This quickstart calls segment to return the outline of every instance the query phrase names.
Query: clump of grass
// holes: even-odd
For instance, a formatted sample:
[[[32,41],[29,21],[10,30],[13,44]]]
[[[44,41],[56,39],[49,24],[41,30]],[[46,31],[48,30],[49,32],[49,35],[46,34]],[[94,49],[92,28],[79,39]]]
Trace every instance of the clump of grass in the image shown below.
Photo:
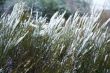
[[[94,19],[92,15],[88,17],[85,15],[81,17],[79,15],[77,11],[74,16],[70,16],[66,21],[64,17],[65,13],[65,12],[61,14],[57,12],[52,16],[49,22],[46,21],[46,17],[40,17],[36,12],[36,16],[32,17],[32,11],[30,12],[26,11],[25,4],[26,3],[21,2],[17,4],[16,4],[11,14],[9,15],[4,15],[0,20],[0,63],[1,67],[3,68],[5,72],[9,72],[10,71],[8,67],[11,65],[7,65],[7,61],[10,57],[13,62],[11,66],[13,66],[11,71],[13,73],[64,73],[109,73],[110,71],[110,56],[109,58],[110,50],[110,34],[109,29],[106,27],[107,23],[104,23],[100,28],[97,22],[95,21],[97,21],[100,14],[97,15],[95,19]]]

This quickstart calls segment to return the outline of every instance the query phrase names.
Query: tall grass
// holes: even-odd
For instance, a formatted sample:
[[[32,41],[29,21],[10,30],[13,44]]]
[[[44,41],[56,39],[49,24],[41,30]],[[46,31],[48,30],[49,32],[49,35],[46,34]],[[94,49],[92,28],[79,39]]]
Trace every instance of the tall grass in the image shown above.
[[[36,16],[32,16],[32,11],[30,12],[27,11],[26,4],[22,2],[16,4],[15,5],[11,14],[5,14],[1,17],[0,22],[0,67],[3,69],[4,73],[8,72],[13,73],[109,73],[110,71],[110,34],[109,29],[110,28],[106,27],[107,23],[106,21],[102,26],[99,27],[98,23],[96,23],[100,15],[100,13],[97,15],[98,14],[92,15],[87,17],[87,15],[82,15],[84,16],[80,17],[77,11],[74,16],[71,15],[66,21],[64,17],[64,16],[66,12],[65,12],[61,14],[57,12],[52,16],[49,22],[46,21],[46,17],[39,17],[38,13],[36,11]],[[96,16],[94,19],[93,16]]]

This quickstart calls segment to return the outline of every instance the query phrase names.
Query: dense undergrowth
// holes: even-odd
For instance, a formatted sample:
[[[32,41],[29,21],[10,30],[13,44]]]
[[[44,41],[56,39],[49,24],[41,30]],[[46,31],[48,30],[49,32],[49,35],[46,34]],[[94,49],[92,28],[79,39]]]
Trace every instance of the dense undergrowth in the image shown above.
[[[37,12],[35,16],[32,15],[32,11],[30,12],[26,11],[26,8],[25,3],[22,2],[15,5],[11,14],[4,14],[0,19],[0,65],[1,69],[0,70],[4,72],[5,73],[109,73],[110,71],[110,35],[109,28],[106,27],[107,22],[106,22],[101,26],[99,28],[99,23],[95,23],[100,15],[100,12],[95,18],[94,20],[93,15],[89,16],[85,15],[81,17],[77,14],[79,13],[77,11],[74,16],[71,15],[66,21],[64,17],[65,13],[65,12],[61,14],[57,12],[52,16],[49,22],[46,21],[46,17],[40,17]]]

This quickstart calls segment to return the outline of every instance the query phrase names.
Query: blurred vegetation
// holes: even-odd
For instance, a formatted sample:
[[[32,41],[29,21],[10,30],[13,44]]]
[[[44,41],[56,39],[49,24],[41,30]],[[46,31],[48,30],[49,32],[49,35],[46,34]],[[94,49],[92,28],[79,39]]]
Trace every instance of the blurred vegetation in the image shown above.
[[[77,10],[78,9],[80,14],[83,15],[85,13],[90,13],[90,3],[84,0],[22,0],[27,3],[30,8],[32,8],[32,6],[35,11],[36,11],[36,10],[40,12],[41,14],[39,15],[45,16],[45,14],[48,18],[49,21],[52,16],[56,11],[60,11],[61,13],[65,11],[66,10],[67,11],[65,17],[68,18],[70,14],[74,14]],[[9,1],[11,0],[5,0],[7,1],[3,0],[5,4],[3,4],[7,6],[5,7],[8,8],[9,6],[9,10],[12,11],[10,8],[11,7],[16,3],[17,3],[21,0],[13,0]]]
[[[6,0],[0,0],[0,16],[3,12],[3,5],[5,1]]]
[[[39,16],[37,12],[34,18],[32,16],[32,11],[30,12],[29,13],[26,9],[26,5],[24,2],[20,2],[15,5],[14,6],[12,13],[8,15],[4,14],[0,19],[0,67],[0,71],[4,72],[5,73],[109,73],[110,71],[110,34],[109,29],[105,26],[107,25],[106,23],[102,24],[103,25],[99,27],[98,23],[96,23],[100,14],[97,15],[97,12],[95,15],[95,19],[90,16],[84,15],[80,17],[78,12],[76,12],[74,16],[71,15],[66,21],[64,17],[65,13],[64,11],[61,15],[58,11],[52,16],[49,22],[48,23],[46,17]]]
[[[74,14],[77,10],[78,8],[79,13],[82,14],[86,13],[90,13],[90,3],[89,3],[84,0],[38,0],[37,3],[39,4],[35,4],[36,8],[39,9],[38,11],[42,12],[43,16],[44,16],[46,13],[47,17],[51,18],[53,14],[57,11],[64,12],[66,10],[67,11],[66,16],[66,18],[68,18],[70,14]]]

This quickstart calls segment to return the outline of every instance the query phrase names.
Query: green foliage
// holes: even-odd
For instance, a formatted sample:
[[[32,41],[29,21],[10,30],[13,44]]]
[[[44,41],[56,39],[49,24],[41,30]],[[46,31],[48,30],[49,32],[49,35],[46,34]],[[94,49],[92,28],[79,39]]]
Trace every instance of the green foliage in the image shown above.
[[[96,23],[100,14],[94,18],[93,19],[92,15],[88,17],[85,15],[81,17],[80,17],[78,13],[76,12],[74,16],[70,16],[66,21],[64,18],[65,12],[61,14],[57,12],[51,17],[50,22],[47,22],[46,18],[44,17],[40,17],[37,13],[35,17],[36,18],[32,18],[32,12],[28,13],[26,13],[25,7],[26,3],[20,2],[14,6],[14,8],[11,14],[9,15],[4,15],[0,20],[0,61],[2,65],[1,66],[6,72],[7,68],[7,60],[10,56],[14,62],[12,73],[76,73],[109,73],[110,71],[110,56],[109,58],[110,50],[110,35],[109,29],[105,28],[107,24],[104,24],[100,27],[98,27],[98,23]]]

